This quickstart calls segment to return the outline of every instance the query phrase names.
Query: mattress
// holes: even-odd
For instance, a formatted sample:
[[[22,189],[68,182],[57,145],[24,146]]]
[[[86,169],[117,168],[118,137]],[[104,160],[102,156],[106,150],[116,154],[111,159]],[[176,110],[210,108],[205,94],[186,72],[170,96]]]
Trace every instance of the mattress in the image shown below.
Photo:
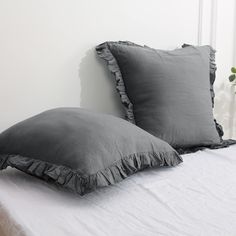
[[[100,189],[82,197],[61,190],[40,180],[10,168],[0,173],[0,235],[9,236],[93,236],[155,236],[160,235],[189,236],[212,235],[232,236],[236,234],[236,145],[224,149],[199,151],[195,153],[183,155],[184,162],[175,168],[164,168],[147,170],[136,174],[116,185]]]

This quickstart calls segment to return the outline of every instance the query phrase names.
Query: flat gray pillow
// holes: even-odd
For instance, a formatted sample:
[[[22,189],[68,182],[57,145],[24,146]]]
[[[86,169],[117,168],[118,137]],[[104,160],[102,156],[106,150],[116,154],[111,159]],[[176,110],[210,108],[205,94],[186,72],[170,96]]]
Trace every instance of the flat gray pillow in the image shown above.
[[[134,125],[122,119],[77,108],[59,108],[44,112],[15,125],[0,134],[0,169],[4,169],[8,166],[14,167],[22,171],[59,185],[76,192],[82,195],[93,190],[98,187],[110,185],[120,181],[132,174],[145,168],[165,166],[174,166],[183,161],[177,153],[170,145],[146,132]]]
[[[171,51],[158,50],[147,47],[143,47],[130,42],[106,42],[96,47],[97,52],[100,57],[107,61],[109,70],[115,75],[117,85],[117,89],[120,94],[121,100],[126,110],[126,119],[135,124],[152,134],[166,141],[178,150],[185,150],[192,149],[196,147],[206,147],[221,146],[221,138],[219,134],[213,117],[212,104],[214,94],[211,94],[210,73],[212,50],[209,46],[205,46],[197,47],[191,46]]]

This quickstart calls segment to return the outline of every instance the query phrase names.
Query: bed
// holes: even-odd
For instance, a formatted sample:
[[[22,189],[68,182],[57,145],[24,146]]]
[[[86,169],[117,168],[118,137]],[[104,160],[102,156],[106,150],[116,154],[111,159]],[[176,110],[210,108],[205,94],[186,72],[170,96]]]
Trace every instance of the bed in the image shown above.
[[[138,236],[177,235],[203,235],[212,236],[223,235],[232,236],[236,234],[236,144],[225,149],[199,151],[195,153],[182,155],[184,162],[175,168],[152,169],[140,172],[113,186],[102,188],[82,197],[61,190],[47,183],[11,168],[0,172],[0,236],[44,236],[48,235],[67,236],[103,236],[108,235],[119,236],[124,235],[129,236],[133,235]]]

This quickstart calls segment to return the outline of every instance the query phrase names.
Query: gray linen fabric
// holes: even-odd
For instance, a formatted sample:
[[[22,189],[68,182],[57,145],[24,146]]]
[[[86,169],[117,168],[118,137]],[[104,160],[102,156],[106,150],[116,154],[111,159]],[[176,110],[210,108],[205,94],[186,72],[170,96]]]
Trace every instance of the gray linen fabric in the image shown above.
[[[163,139],[175,148],[183,150],[199,147],[211,147],[215,146],[220,147],[221,139],[214,121],[212,107],[212,87],[210,83],[210,76],[212,49],[208,46],[195,47],[191,46],[171,51],[158,50],[147,47],[143,47],[130,42],[119,42],[106,42],[96,47],[98,55],[102,58],[107,61],[109,70],[115,75],[117,85],[117,89],[120,94],[122,102],[126,110],[126,118],[133,123],[159,138]]]
[[[157,166],[174,166],[183,161],[177,153],[170,145],[132,124],[122,119],[109,115],[101,114],[78,108],[59,108],[47,111],[21,122],[11,127],[0,134],[0,170],[11,166],[30,174],[62,186],[78,193],[82,195],[93,190],[97,187],[106,186],[120,181],[130,175],[142,169]]]

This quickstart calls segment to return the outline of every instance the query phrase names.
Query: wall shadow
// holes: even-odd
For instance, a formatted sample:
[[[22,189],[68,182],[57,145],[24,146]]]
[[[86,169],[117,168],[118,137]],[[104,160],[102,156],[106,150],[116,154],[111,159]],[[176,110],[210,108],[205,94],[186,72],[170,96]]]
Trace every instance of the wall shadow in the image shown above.
[[[115,80],[112,74],[108,70],[105,62],[97,56],[94,48],[87,51],[84,57],[83,57],[79,66],[79,76],[81,83],[80,107],[86,108],[100,112],[105,113],[112,114],[120,117],[124,117],[124,111],[121,104],[120,99],[115,87]]]

